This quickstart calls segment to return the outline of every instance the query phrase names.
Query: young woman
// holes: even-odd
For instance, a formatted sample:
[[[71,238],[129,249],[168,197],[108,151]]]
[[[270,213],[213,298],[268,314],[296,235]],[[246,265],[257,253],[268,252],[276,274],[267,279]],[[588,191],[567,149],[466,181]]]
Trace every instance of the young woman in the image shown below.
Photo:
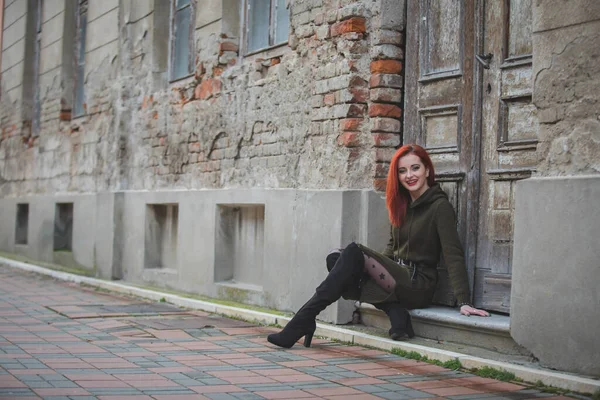
[[[301,337],[305,337],[304,345],[309,348],[316,326],[315,317],[328,306],[342,297],[370,303],[387,314],[391,322],[390,337],[395,340],[415,336],[407,309],[427,307],[431,303],[437,282],[437,265],[442,255],[448,270],[451,284],[458,303],[460,314],[467,315],[490,316],[486,311],[474,308],[469,302],[470,294],[463,250],[457,233],[455,214],[446,194],[434,181],[434,168],[428,154],[422,147],[413,144],[402,146],[392,158],[387,180],[386,200],[391,226],[390,240],[383,254],[353,242],[342,251],[331,253],[327,258],[328,276],[317,288],[312,298],[301,308],[280,333],[268,335],[268,342],[290,349]]]

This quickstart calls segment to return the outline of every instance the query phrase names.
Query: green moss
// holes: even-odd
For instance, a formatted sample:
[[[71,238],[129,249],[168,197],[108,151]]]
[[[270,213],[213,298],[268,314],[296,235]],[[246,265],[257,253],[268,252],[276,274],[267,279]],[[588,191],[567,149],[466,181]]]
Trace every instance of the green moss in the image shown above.
[[[228,306],[271,314],[282,316],[289,316],[292,314],[283,312],[278,310],[246,304],[239,302],[227,300],[213,298],[206,296],[169,289],[146,285],[139,285],[131,283],[127,283],[128,285],[144,289],[161,292],[177,295],[181,297],[197,300]]]
[[[516,380],[516,376],[512,373],[505,370],[501,370],[491,367],[485,366],[478,369],[472,369],[471,372],[477,375],[482,377],[494,379],[507,382]]]
[[[228,286],[224,286],[219,287],[219,297],[230,299],[235,302],[243,304],[247,301],[248,295],[247,291],[242,289]]]
[[[593,400],[600,400],[600,390],[599,390],[595,392],[592,397]]]
[[[1,252],[0,250],[0,256],[6,258],[32,265],[36,266],[40,266],[46,268],[57,271],[71,273],[77,275],[91,277],[95,277],[95,268],[92,270],[70,266],[66,266],[57,264],[44,262],[30,259],[24,256],[11,253]]]
[[[398,348],[393,348],[391,352],[402,357],[419,361],[425,362],[436,365],[446,368],[454,370],[458,370],[462,368],[462,364],[460,362],[457,358],[443,362],[439,360],[434,359],[430,359],[426,356],[423,356],[417,352],[413,351],[409,352]]]

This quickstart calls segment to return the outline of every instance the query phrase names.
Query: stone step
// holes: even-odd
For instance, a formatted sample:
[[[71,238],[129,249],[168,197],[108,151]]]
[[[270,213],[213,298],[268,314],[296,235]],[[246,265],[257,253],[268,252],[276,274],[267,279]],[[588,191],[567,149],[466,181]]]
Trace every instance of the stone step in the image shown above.
[[[435,306],[424,309],[411,310],[413,326],[416,336],[434,340],[475,346],[504,354],[530,356],[529,352],[514,341],[510,335],[510,317],[498,314],[493,314],[489,317],[469,317],[459,314],[456,309],[440,306]],[[362,323],[367,326],[382,328],[387,330],[391,327],[387,315],[370,304],[360,303],[359,308],[361,315]]]

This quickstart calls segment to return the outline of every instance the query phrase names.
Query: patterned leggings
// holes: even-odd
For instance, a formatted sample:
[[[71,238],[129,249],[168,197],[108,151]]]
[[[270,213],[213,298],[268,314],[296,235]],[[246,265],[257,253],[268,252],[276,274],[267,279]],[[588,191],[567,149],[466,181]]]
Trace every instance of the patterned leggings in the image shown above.
[[[389,293],[393,292],[396,285],[396,281],[382,264],[375,259],[363,253],[364,259],[364,270],[371,278],[375,282],[384,290]],[[336,260],[343,249],[334,249],[329,253],[328,258],[333,256]]]

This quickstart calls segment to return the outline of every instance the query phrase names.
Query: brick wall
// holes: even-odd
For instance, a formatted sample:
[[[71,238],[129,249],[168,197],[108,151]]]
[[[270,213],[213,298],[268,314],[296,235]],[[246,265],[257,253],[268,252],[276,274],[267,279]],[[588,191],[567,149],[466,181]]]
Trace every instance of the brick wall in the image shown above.
[[[42,51],[42,65],[53,65],[54,76],[44,71],[42,98],[42,128],[39,137],[33,139],[16,115],[21,102],[14,88],[7,96],[3,91],[10,86],[3,75],[0,112],[3,134],[0,149],[3,195],[38,193],[181,188],[269,187],[274,188],[382,188],[392,150],[400,143],[401,124],[403,37],[403,5],[384,1],[308,0],[290,2],[290,44],[245,57],[240,51],[240,10],[234,0],[199,2],[196,6],[195,52],[196,66],[193,76],[169,84],[166,73],[165,27],[169,17],[154,9],[157,2],[115,1],[89,3],[86,67],[86,116],[71,120],[64,102],[68,77],[60,75],[66,64],[60,52]],[[5,42],[15,35],[5,23]],[[6,4],[6,19],[16,5]],[[3,69],[11,59],[3,51]],[[50,28],[42,30],[43,39],[52,32]],[[50,11],[44,11],[43,18],[50,21]]]

